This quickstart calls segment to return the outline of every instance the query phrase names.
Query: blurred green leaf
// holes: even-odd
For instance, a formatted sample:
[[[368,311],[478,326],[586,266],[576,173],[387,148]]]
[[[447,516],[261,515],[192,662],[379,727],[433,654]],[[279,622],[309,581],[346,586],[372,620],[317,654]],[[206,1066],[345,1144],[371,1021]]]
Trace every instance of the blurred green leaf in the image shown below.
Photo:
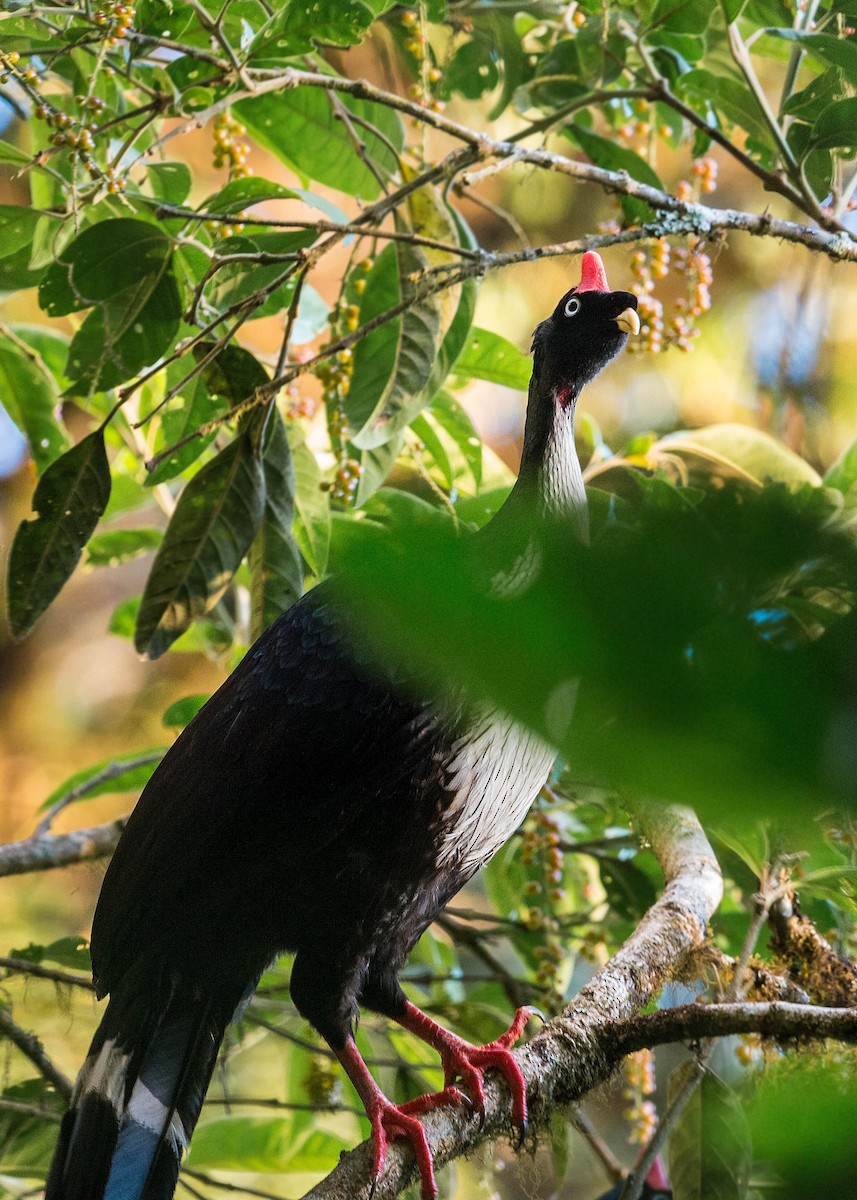
[[[62,1114],[60,1102],[47,1091],[42,1080],[34,1080],[5,1087],[0,1098],[11,1102],[45,1109],[45,1117],[4,1109],[0,1102],[0,1175],[40,1179],[46,1176],[56,1141],[59,1120]]]
[[[22,949],[13,949],[9,956],[36,964],[48,962],[73,969],[85,974],[91,973],[91,961],[88,942],[79,936],[67,936],[59,939],[47,945],[30,944]]]
[[[752,1159],[752,1146],[747,1119],[737,1095],[711,1072],[707,1070],[680,1117],[675,1121],[670,1130],[668,1171],[675,1200],[745,1200]],[[673,1071],[669,1080],[669,1101],[671,1105],[695,1070],[695,1063],[684,1063]]]
[[[105,450],[103,430],[98,429],[84,438],[49,466],[37,485],[32,502],[37,519],[24,521],[19,527],[9,556],[8,601],[9,624],[14,636],[21,637],[30,630],[64,585],[80,558],[83,548],[104,511],[111,489],[110,470]]]
[[[211,695],[203,693],[190,695],[177,700],[166,709],[162,718],[163,726],[170,727],[184,728],[209,699]]]
[[[853,1115],[857,1108],[857,1093],[851,1056],[846,1054],[838,1062],[830,1053],[806,1056],[803,1062],[792,1060],[770,1064],[755,1086],[748,1116],[757,1158],[769,1163],[778,1176],[777,1200],[805,1200],[811,1196],[847,1197],[853,1187]]]
[[[837,459],[825,473],[823,480],[825,486],[836,488],[846,496],[857,489],[857,439],[846,447]]]
[[[191,171],[187,163],[178,162],[150,163],[147,168],[147,180],[155,198],[172,205],[180,205],[185,202],[190,192],[193,180]]]
[[[821,477],[806,461],[771,436],[753,427],[731,423],[724,423],[690,431],[678,431],[663,438],[649,450],[650,457],[657,459],[676,455],[685,460],[692,472],[697,459],[709,483],[711,478],[743,478],[760,485],[769,480],[777,480],[796,486],[807,483],[815,487],[822,483]],[[692,473],[688,482],[695,482]]]

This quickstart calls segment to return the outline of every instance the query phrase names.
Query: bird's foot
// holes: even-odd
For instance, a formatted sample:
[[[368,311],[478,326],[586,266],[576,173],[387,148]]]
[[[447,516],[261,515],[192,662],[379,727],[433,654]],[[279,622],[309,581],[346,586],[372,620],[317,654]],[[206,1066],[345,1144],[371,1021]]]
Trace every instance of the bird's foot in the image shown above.
[[[373,1165],[374,1188],[382,1174],[389,1141],[397,1137],[403,1137],[410,1141],[420,1176],[422,1200],[434,1200],[437,1191],[432,1154],[423,1126],[416,1118],[415,1112],[428,1110],[414,1109],[420,1100],[429,1098],[423,1097],[406,1105],[396,1106],[379,1092],[365,1105],[372,1129]]]
[[[461,1080],[469,1094],[474,1110],[484,1119],[485,1092],[483,1077],[486,1070],[494,1067],[503,1075],[511,1092],[512,1102],[512,1121],[518,1129],[522,1141],[527,1129],[527,1103],[525,1079],[510,1049],[518,1041],[531,1015],[543,1015],[529,1005],[519,1008],[509,1029],[491,1043],[481,1046],[474,1045],[438,1025],[413,1005],[408,1004],[405,1015],[400,1020],[403,1025],[440,1052],[445,1074],[446,1092],[456,1080]]]
[[[447,1085],[441,1092],[422,1096],[401,1105],[395,1105],[381,1091],[372,1078],[353,1041],[349,1039],[343,1049],[336,1052],[362,1100],[372,1128],[371,1138],[373,1151],[373,1192],[382,1174],[389,1142],[397,1137],[406,1138],[411,1144],[420,1176],[422,1200],[434,1200],[437,1190],[433,1164],[433,1156],[423,1127],[417,1117],[444,1106],[470,1104],[469,1098],[456,1087]]]

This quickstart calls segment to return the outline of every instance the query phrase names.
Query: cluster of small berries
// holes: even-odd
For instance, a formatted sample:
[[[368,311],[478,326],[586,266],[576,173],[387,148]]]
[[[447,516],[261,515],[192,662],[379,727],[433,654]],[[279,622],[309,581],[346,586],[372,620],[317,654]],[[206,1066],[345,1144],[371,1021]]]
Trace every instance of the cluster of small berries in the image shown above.
[[[648,1143],[657,1125],[657,1110],[652,1097],[655,1091],[655,1069],[652,1051],[647,1048],[630,1055],[625,1061],[624,1068],[626,1079],[626,1086],[623,1091],[623,1097],[626,1102],[624,1114],[632,1127],[630,1139],[633,1143],[644,1145]]]
[[[735,1056],[743,1066],[749,1067],[757,1063],[762,1047],[761,1034],[739,1034],[739,1039],[735,1047]]]
[[[718,167],[716,160],[711,157],[706,157],[695,160],[692,166],[693,182],[682,180],[678,183],[676,190],[677,198],[687,203],[698,200],[700,195],[713,193],[717,189]]]
[[[532,932],[543,932],[545,941],[533,951],[539,963],[535,982],[546,991],[546,1005],[551,1009],[561,1007],[562,997],[558,993],[557,985],[561,965],[566,957],[566,950],[559,938],[559,922],[551,907],[564,899],[564,854],[562,849],[559,823],[554,813],[538,808],[532,812],[522,837],[521,863],[526,867],[538,867],[542,876],[541,880],[529,880],[524,887],[525,896],[532,899],[541,898],[547,909],[528,901],[523,917],[526,928]]]
[[[332,450],[337,464],[333,480],[329,487],[331,498],[346,506],[353,504],[360,482],[362,467],[359,461],[351,456],[349,449],[350,430],[344,409],[344,405],[349,392],[353,367],[352,350],[343,348],[332,359],[318,365],[315,373],[323,388],[322,399],[326,409],[328,432]]]
[[[213,166],[218,169],[228,165],[230,179],[245,178],[253,174],[253,170],[246,165],[250,150],[250,144],[244,140],[247,128],[228,113],[219,113],[215,119],[213,133],[214,141]]]
[[[401,17],[401,23],[404,28],[406,36],[403,45],[406,52],[414,58],[416,81],[411,85],[410,92],[420,105],[438,113],[444,112],[445,102],[432,96],[432,89],[443,77],[441,70],[432,63],[427,37],[420,27],[420,18],[413,10],[405,10]]]
[[[632,290],[637,295],[642,338],[628,347],[633,351],[646,350],[656,353],[672,344],[684,351],[690,351],[699,332],[695,324],[696,319],[711,308],[710,288],[713,278],[711,261],[699,238],[691,236],[686,247],[678,247],[671,254],[669,243],[662,238],[636,250],[632,256],[631,269],[635,279]],[[672,265],[676,272],[685,276],[685,294],[676,300],[669,324],[665,322],[663,304],[655,295],[655,281],[665,279]]]
[[[615,134],[618,140],[629,145],[635,141],[647,141],[655,131],[652,106],[645,99],[635,99],[630,107],[635,119],[626,121],[615,129]],[[672,131],[668,125],[662,124],[657,127],[656,132],[663,138],[669,137]]]
[[[18,65],[20,61],[20,54],[16,51],[5,53],[0,50],[0,83],[5,84],[9,82],[10,75],[14,75],[17,79],[33,84],[39,79],[38,72],[32,68],[20,69]]]
[[[350,433],[344,407],[350,388],[353,371],[352,349],[346,348],[339,351],[333,359],[319,365],[315,373],[323,388],[322,399],[325,404],[331,448],[337,463],[333,481],[329,488],[331,498],[347,507],[354,505],[363,472],[362,463],[353,457],[349,443]],[[330,325],[332,335],[355,332],[359,326],[360,310],[359,305],[339,302],[331,314]],[[359,296],[365,291],[367,274],[372,270],[373,260],[367,257],[357,263],[349,279],[349,289]]]
[[[94,158],[95,142],[99,126],[97,118],[102,118],[106,107],[104,101],[94,96],[75,95],[75,102],[85,115],[77,119],[42,102],[34,108],[34,118],[44,122],[55,131],[48,137],[48,143],[57,149],[68,148],[71,158],[78,158],[93,180],[103,180],[110,195],[123,194],[126,189],[125,179],[119,176],[115,168],[109,165],[102,169]]]
[[[134,18],[136,14],[133,6],[118,2],[96,11],[93,18],[95,24],[104,29],[108,46],[114,46],[121,40],[126,38],[133,27]]]

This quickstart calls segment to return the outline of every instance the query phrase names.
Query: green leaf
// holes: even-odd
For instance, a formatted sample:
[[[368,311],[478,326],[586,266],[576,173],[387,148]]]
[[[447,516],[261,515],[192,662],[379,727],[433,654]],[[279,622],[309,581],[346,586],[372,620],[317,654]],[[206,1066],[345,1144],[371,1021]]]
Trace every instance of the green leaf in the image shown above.
[[[0,291],[10,291],[34,286],[39,283],[41,272],[30,268],[31,253],[37,227],[43,215],[33,209],[10,205],[0,205]],[[4,50],[9,51],[10,47],[6,41],[4,21]]]
[[[455,398],[449,392],[441,391],[435,397],[431,406],[432,416],[452,439],[462,455],[472,475],[476,488],[480,486],[482,478],[483,454],[482,442],[468,414]]]
[[[383,486],[401,453],[405,437],[405,430],[400,430],[391,439],[380,446],[369,449],[353,448],[352,453],[360,462],[361,474],[354,501],[355,507],[361,508],[377,490]]]
[[[181,303],[176,282],[171,270],[172,243],[158,226],[127,217],[94,224],[61,250],[55,262],[46,271],[39,288],[40,303],[49,316],[59,316],[95,306],[74,337],[69,352],[67,374],[72,381],[71,394],[111,388],[155,361],[169,348],[180,327]]]
[[[811,144],[817,148],[857,148],[857,97],[847,97],[836,100],[820,114],[811,130]]]
[[[713,7],[708,0],[658,0],[648,22],[652,27],[658,26],[676,33],[703,34],[706,30],[712,17]]]
[[[243,121],[254,138],[289,167],[319,182],[367,200],[374,200],[382,190],[376,177],[357,152],[354,143],[331,98],[319,87],[299,87],[246,100],[233,106],[233,111]],[[384,106],[342,95],[339,99],[344,108],[369,124],[368,130],[362,123],[359,128],[366,154],[384,173],[393,174],[398,171],[398,161],[385,142],[389,142],[400,152],[403,145],[403,132],[398,115]]]
[[[10,629],[15,637],[21,637],[29,631],[59,592],[71,574],[109,499],[111,482],[102,429],[98,429],[84,438],[47,468],[36,488],[32,503],[38,519],[24,521],[19,528],[11,549],[9,563],[8,604]]]
[[[331,522],[328,492],[322,486],[323,482],[316,458],[304,442],[292,443],[292,450],[295,478],[294,500],[296,513],[294,532],[298,546],[307,564],[315,576],[321,577],[326,569],[330,542]]]
[[[2,1098],[17,1104],[24,1104],[47,1110],[44,1117],[0,1107],[0,1176],[34,1179],[45,1179],[57,1138],[58,1122],[62,1115],[63,1101],[47,1089],[42,1079],[26,1081],[3,1089]]]
[[[113,530],[94,535],[87,545],[85,563],[89,566],[116,566],[129,561],[158,547],[162,539],[162,532],[157,529],[142,528],[127,530]]]
[[[196,1131],[188,1159],[190,1167],[206,1169],[270,1172],[292,1171],[321,1172],[332,1169],[342,1151],[350,1144],[334,1135],[317,1131],[306,1136],[298,1135],[293,1116],[232,1116],[204,1122]]]
[[[237,214],[256,203],[278,199],[295,199],[299,194],[292,189],[256,176],[231,180],[218,192],[211,196],[200,206],[203,213],[230,215]]]
[[[770,479],[796,486],[807,483],[814,487],[821,486],[822,479],[806,461],[769,435],[749,426],[732,423],[724,423],[690,431],[681,431],[668,435],[651,447],[649,454],[652,459],[677,454],[688,463],[692,471],[701,467],[703,479],[738,477],[758,485]],[[691,475],[687,481],[693,485],[695,476]]]
[[[88,943],[83,937],[71,935],[61,938],[47,945],[30,944],[23,949],[17,948],[12,950],[11,957],[34,963],[50,962],[86,973],[91,972],[91,960]]]
[[[663,191],[663,184],[654,169],[636,152],[620,145],[615,141],[594,133],[575,124],[563,128],[563,134],[575,141],[595,164],[609,170],[627,172],[631,178]],[[620,200],[626,219],[635,223],[642,223],[651,218],[652,211],[649,205],[632,197],[622,196]]]
[[[146,784],[166,751],[163,747],[116,756],[77,771],[61,783],[40,806],[39,811],[45,811],[72,792],[76,801],[103,795],[116,795],[131,791],[139,792]]]
[[[744,1200],[753,1158],[747,1119],[737,1095],[710,1072],[706,1073],[681,1115],[672,1127],[669,1142],[669,1174],[675,1200]],[[695,1063],[684,1063],[671,1074],[669,1080],[669,1103],[683,1089],[695,1067]]]
[[[222,597],[249,548],[261,520],[264,508],[264,481],[259,455],[246,433],[237,438],[199,471],[183,490],[146,583],[137,619],[135,647],[151,659],[160,656],[194,621],[209,612]]]
[[[747,86],[735,78],[716,74],[706,69],[697,68],[681,75],[677,81],[677,87],[683,96],[700,103],[713,105],[729,122],[745,130],[765,146],[770,145],[771,137],[768,128],[759,112],[755,99]]]
[[[250,315],[254,319],[276,314],[287,307],[295,289],[296,275],[299,264],[297,260],[270,263],[249,260],[228,264],[217,272],[207,290],[208,300],[220,311],[258,296],[257,302]],[[318,235],[313,229],[291,232],[263,232],[248,236],[230,237],[220,244],[220,250],[223,255],[237,254],[261,254],[292,255],[313,244]],[[258,294],[273,285],[277,279],[281,281],[274,291],[265,296]],[[284,280],[283,275],[292,275]]]
[[[165,727],[185,728],[210,698],[210,693],[203,693],[190,695],[177,700],[166,709],[162,718],[162,722]]]
[[[475,378],[485,380],[518,390],[527,391],[532,370],[531,360],[505,338],[488,330],[474,328],[463,351],[455,363],[454,373],[466,379]]]
[[[769,28],[764,31],[771,36],[799,44],[811,55],[822,62],[842,69],[849,83],[853,86],[857,83],[857,43],[848,38],[840,38],[824,33],[803,32],[798,30],[783,28]]]
[[[440,324],[439,305],[434,297],[414,301],[403,313],[375,329],[359,342],[354,353],[354,368],[345,411],[352,432],[351,442],[360,449],[374,449],[384,444],[407,425],[424,404],[422,393],[432,374],[438,350]],[[359,313],[362,325],[408,298],[408,275],[425,267],[425,260],[405,243],[392,243],[379,255],[368,277]]]
[[[846,495],[857,490],[857,439],[855,439],[842,453],[836,461],[829,467],[824,476],[823,481],[825,486],[835,488]]]
[[[40,357],[35,351],[28,351],[6,337],[0,337],[0,400],[11,418],[27,438],[31,454],[38,470],[42,471],[68,447],[68,440],[57,419],[59,402],[59,393],[53,376],[45,369]]]
[[[15,165],[25,165],[29,164],[31,160],[31,156],[17,146],[0,139],[0,162]]]
[[[453,488],[455,476],[453,466],[442,440],[426,414],[420,414],[411,421],[411,430],[422,443],[426,451],[443,477],[444,485],[449,489]]]
[[[291,452],[284,423],[278,412],[274,408],[270,414],[262,462],[265,485],[265,506],[261,524],[250,549],[249,563],[251,576],[251,628],[255,638],[299,598],[303,590],[303,570],[300,552],[293,535],[295,478]]]
[[[186,200],[192,187],[192,175],[189,167],[183,162],[150,163],[147,169],[147,179],[155,199],[174,205],[182,205]]]
[[[374,18],[372,8],[359,0],[315,0],[310,4],[305,0],[285,0],[285,4],[269,18],[253,39],[248,48],[248,58],[255,63],[272,61],[279,66],[285,58],[313,51],[316,41],[345,47],[359,43]]]

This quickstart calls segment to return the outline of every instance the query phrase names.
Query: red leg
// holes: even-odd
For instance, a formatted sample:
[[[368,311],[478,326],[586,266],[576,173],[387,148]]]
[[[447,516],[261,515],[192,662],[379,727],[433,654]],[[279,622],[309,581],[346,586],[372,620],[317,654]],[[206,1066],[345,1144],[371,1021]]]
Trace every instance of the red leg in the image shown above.
[[[392,1103],[382,1092],[372,1077],[353,1040],[349,1038],[344,1048],[336,1053],[365,1107],[372,1129],[374,1180],[378,1180],[383,1169],[388,1141],[396,1137],[405,1137],[411,1142],[420,1176],[422,1200],[433,1200],[437,1190],[433,1167],[433,1157],[422,1125],[415,1117],[447,1104],[459,1104],[467,1100],[456,1087],[447,1087],[437,1094],[423,1096],[399,1106]]]
[[[526,1006],[519,1008],[509,1029],[493,1042],[483,1046],[475,1046],[438,1025],[415,1006],[408,1001],[403,1015],[397,1018],[399,1023],[439,1052],[445,1072],[445,1082],[449,1087],[457,1077],[463,1081],[478,1112],[483,1113],[485,1096],[483,1081],[484,1070],[493,1067],[498,1069],[506,1080],[512,1094],[512,1120],[524,1134],[527,1124],[526,1082],[509,1048],[520,1038],[528,1019],[533,1015],[540,1015],[536,1009]]]

